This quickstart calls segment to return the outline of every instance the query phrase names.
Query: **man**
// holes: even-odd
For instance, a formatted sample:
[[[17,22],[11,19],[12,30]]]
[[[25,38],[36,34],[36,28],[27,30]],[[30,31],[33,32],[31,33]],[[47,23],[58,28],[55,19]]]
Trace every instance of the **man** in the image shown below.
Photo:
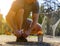
[[[12,10],[13,12],[10,11],[9,13],[11,12],[10,16],[9,14],[6,16],[6,19],[8,23],[14,31],[13,32],[16,36],[17,37],[17,43],[19,40],[20,42],[26,42],[27,40],[26,40],[27,36],[29,36],[30,34],[42,34],[42,30],[39,24],[38,24],[38,17],[39,17],[39,5],[37,0],[23,0],[24,3],[23,4],[24,4],[23,7],[21,7],[21,8],[19,7],[21,5],[19,4],[19,6],[18,6],[19,8],[16,9],[15,10],[17,10],[17,11],[14,11]],[[32,21],[30,19],[27,18],[29,17],[31,11],[32,12]],[[18,11],[17,9],[19,9]],[[15,0],[18,1],[18,0]],[[16,14],[16,13],[18,13]],[[14,6],[14,5],[13,5]],[[16,6],[15,7],[16,7]],[[14,8],[13,9],[14,9]]]

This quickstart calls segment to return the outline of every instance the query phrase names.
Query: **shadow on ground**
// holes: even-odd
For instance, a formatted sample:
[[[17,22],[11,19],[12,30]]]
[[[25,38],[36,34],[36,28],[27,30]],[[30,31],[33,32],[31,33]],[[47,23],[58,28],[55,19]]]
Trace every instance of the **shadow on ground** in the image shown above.
[[[7,44],[12,45],[19,45],[30,46],[51,46],[51,44],[49,43],[41,42],[43,43],[35,42],[7,42]]]

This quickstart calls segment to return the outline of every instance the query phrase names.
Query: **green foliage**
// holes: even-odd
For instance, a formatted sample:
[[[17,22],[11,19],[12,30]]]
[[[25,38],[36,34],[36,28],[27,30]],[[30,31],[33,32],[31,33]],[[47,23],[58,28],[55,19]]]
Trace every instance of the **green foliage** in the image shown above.
[[[32,19],[32,16],[30,14],[28,18]]]
[[[44,17],[44,16],[45,15],[41,14],[40,13],[38,21],[41,25]]]
[[[42,4],[39,8],[40,13],[43,13],[44,11],[44,6]]]

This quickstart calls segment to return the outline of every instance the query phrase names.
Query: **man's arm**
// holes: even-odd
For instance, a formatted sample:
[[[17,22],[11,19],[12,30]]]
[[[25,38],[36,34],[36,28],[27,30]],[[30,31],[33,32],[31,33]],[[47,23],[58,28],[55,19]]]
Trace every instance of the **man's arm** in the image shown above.
[[[31,31],[33,29],[38,22],[39,14],[39,3],[37,2],[33,5],[32,12],[32,19],[33,21],[31,25]]]
[[[31,26],[31,30],[35,27],[38,22],[39,14],[38,13],[34,13],[32,17],[33,22],[32,22]]]

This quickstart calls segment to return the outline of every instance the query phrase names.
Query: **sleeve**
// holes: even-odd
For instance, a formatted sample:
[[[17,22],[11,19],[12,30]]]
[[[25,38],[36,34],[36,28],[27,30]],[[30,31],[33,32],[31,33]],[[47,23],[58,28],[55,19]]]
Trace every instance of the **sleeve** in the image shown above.
[[[33,4],[32,9],[32,13],[39,13],[39,3],[37,2]]]

